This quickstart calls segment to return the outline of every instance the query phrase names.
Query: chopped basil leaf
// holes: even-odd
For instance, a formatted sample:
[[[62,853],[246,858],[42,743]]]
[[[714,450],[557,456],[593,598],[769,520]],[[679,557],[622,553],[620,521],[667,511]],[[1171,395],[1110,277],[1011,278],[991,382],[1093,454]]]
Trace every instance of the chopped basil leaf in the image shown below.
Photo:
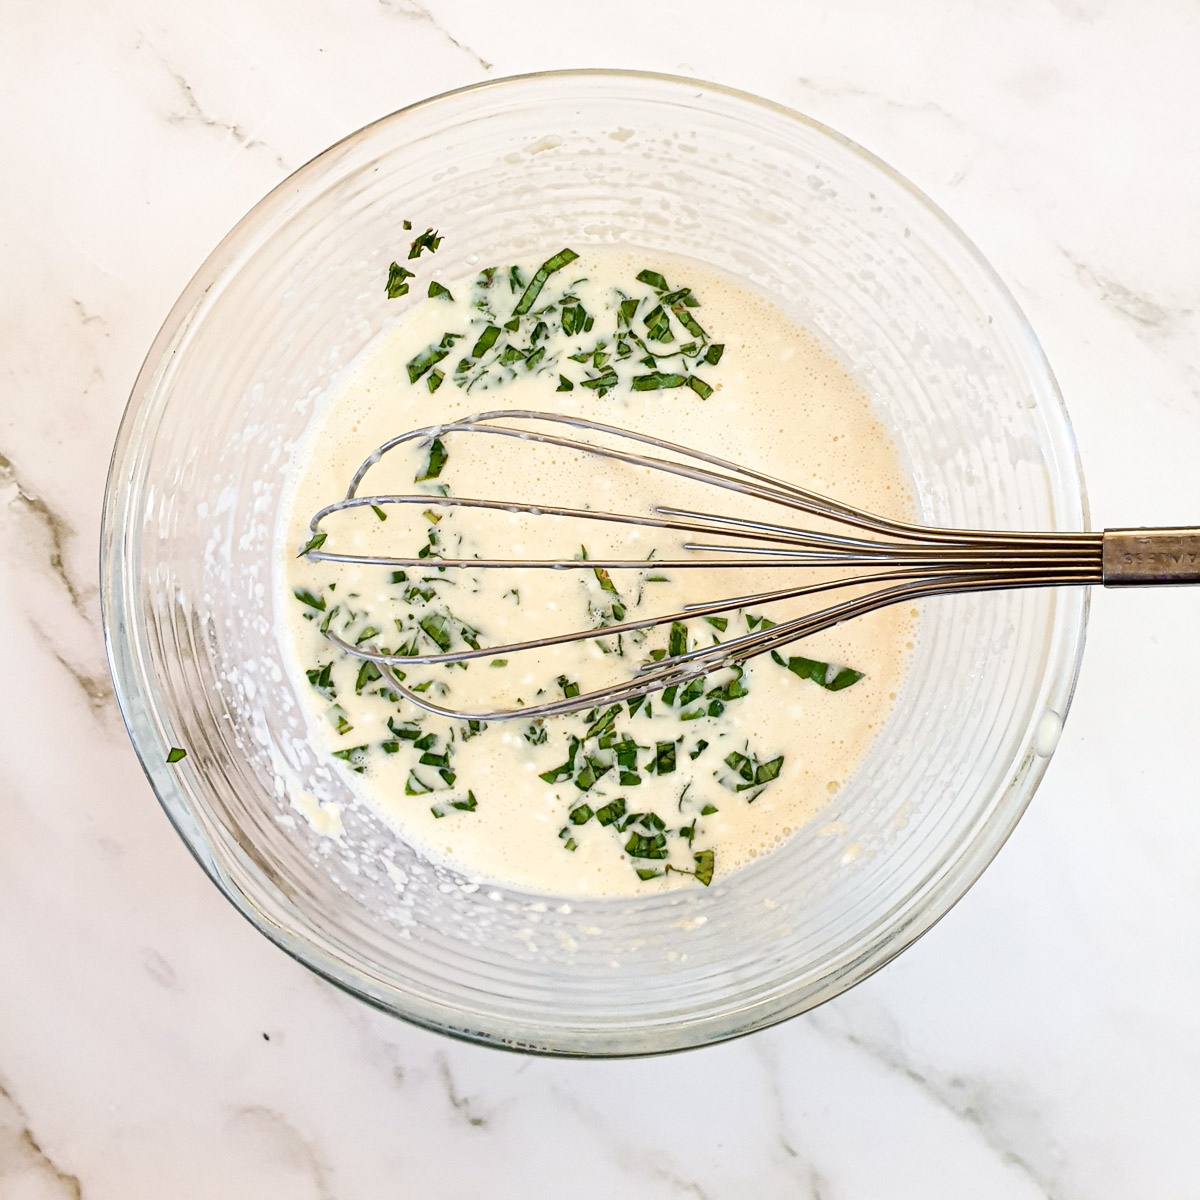
[[[656,753],[654,763],[654,772],[660,776],[676,771],[676,747],[674,742],[657,742],[656,747]]]
[[[578,739],[572,737],[570,743],[569,756],[566,762],[560,766],[549,771],[540,774],[540,778],[548,783],[555,783],[569,777],[574,773],[576,757],[581,745]]]
[[[326,718],[334,727],[339,736],[343,736],[354,728],[348,719],[346,712],[340,705],[334,704],[326,714]]]
[[[406,364],[406,368],[410,383],[415,383],[428,371],[449,354],[450,346],[435,343],[425,348]]]
[[[310,552],[319,549],[327,539],[327,534],[323,532],[319,532],[314,534],[305,545],[297,556],[298,558],[303,557]]]
[[[713,688],[707,693],[707,697],[715,701],[727,702],[747,695],[749,690],[743,682],[744,671],[742,667],[733,667],[734,677],[726,683]]]
[[[448,458],[448,453],[443,442],[440,438],[435,437],[431,443],[425,465],[415,478],[415,482],[420,482],[438,477],[442,470]]]
[[[754,780],[757,785],[777,778],[782,767],[784,759],[782,755],[776,758],[758,766],[755,771]]]
[[[431,227],[415,238],[411,243],[408,258],[410,260],[417,258],[426,250],[435,252],[443,239]]]
[[[665,306],[673,307],[678,304],[690,307],[699,307],[699,301],[695,299],[689,287],[683,287],[659,296],[661,303]]]
[[[336,691],[333,686],[331,680],[332,663],[326,663],[323,667],[306,670],[306,676],[309,682],[326,700],[333,701],[336,697]]]
[[[619,378],[612,368],[608,367],[598,376],[586,378],[580,382],[582,387],[598,391],[601,396],[608,390],[617,386]]]
[[[294,594],[300,602],[318,611],[324,611],[326,607],[326,603],[323,597],[316,596],[310,590],[302,589],[294,589]]]
[[[568,248],[564,248],[545,262],[535,273],[513,311],[513,315],[520,316],[528,312],[551,274],[559,270],[578,258],[578,254]]]
[[[746,755],[739,752],[731,752],[724,760],[727,765],[743,778],[747,780],[753,780],[753,767],[750,760]]]
[[[615,704],[591,721],[583,736],[584,741],[599,738],[604,734],[612,729],[616,718],[621,712],[621,704]],[[618,763],[622,756],[618,753]],[[636,749],[635,751],[635,765],[636,763]]]
[[[431,786],[427,784],[416,774],[415,770],[410,770],[405,786],[405,795],[419,795],[428,793],[434,790]]]
[[[650,340],[662,343],[670,343],[675,339],[671,330],[669,317],[661,304],[651,310],[643,319],[647,329],[647,336]]]
[[[634,376],[631,382],[631,388],[635,391],[657,390],[662,389],[681,387],[688,383],[689,377],[681,374],[654,371],[648,374]]]
[[[747,799],[752,804],[766,784],[777,778],[782,768],[784,760],[782,755],[766,762],[761,762],[753,755],[735,751],[725,757],[724,762],[734,772],[733,776],[719,779],[722,785],[732,791],[741,792],[756,789]]]
[[[414,273],[401,266],[395,262],[391,262],[385,288],[388,298],[397,298],[408,293],[409,286],[406,280],[413,277]]]
[[[369,747],[365,745],[333,751],[333,757],[346,762],[350,769],[358,773],[365,773],[366,765],[366,757]]]
[[[577,304],[564,308],[562,312],[562,326],[564,334],[568,336],[584,331],[589,315],[581,304]]]
[[[707,336],[704,330],[681,303],[670,304],[671,311],[691,336],[702,340]],[[668,297],[663,297],[665,303]]]
[[[607,570],[600,568],[594,568],[594,574],[600,585],[602,590],[609,593],[617,594],[617,588],[613,583]]]
[[[382,676],[378,665],[370,660],[363,660],[358,673],[355,688],[355,693],[361,695],[364,687],[371,683],[379,680]]]
[[[435,643],[441,652],[445,653],[449,651],[452,639],[449,630],[449,618],[440,614],[434,614],[420,619],[419,626]]]
[[[663,859],[667,857],[666,836],[662,833],[657,833],[650,835],[632,832],[624,848],[627,854],[634,858]]]
[[[647,284],[655,290],[664,293],[668,291],[668,286],[663,276],[657,272],[647,269],[643,269],[636,277],[637,281]]]
[[[177,747],[171,747],[166,757],[167,764],[173,764],[178,762],[185,758],[187,754],[187,750]]]
[[[668,654],[671,658],[684,654],[687,647],[687,628],[682,622],[673,622],[670,630]]]
[[[809,679],[830,691],[838,691],[848,687],[864,678],[864,673],[850,668],[842,668],[829,678],[830,664],[802,657],[791,657],[786,662],[787,669],[801,678]]]
[[[476,810],[477,804],[473,791],[469,791],[466,798],[442,803],[431,806],[431,812],[435,818],[444,818],[450,810],[471,812]]]
[[[613,767],[596,756],[586,756],[583,767],[579,772],[574,781],[575,786],[582,791],[588,791]]]
[[[488,324],[480,335],[471,351],[471,358],[478,359],[489,349],[494,345],[500,333],[500,329],[497,325]]]
[[[618,798],[608,804],[596,810],[595,815],[598,822],[602,827],[612,824],[625,815],[626,809],[624,798]]]

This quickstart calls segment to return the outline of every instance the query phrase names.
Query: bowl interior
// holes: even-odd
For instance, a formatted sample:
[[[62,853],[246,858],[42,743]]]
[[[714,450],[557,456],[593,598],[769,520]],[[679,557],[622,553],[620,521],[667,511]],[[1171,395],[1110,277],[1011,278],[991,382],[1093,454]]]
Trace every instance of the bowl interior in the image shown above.
[[[278,504],[293,446],[330,381],[398,312],[380,288],[404,218],[436,224],[445,236],[438,267],[446,279],[482,266],[591,242],[686,256],[742,279],[823,336],[865,385],[897,442],[926,521],[965,527],[1079,529],[1087,522],[1078,463],[1063,404],[1035,339],[1004,287],[944,216],[887,168],[829,130],[763,101],[693,81],[609,72],[578,72],[494,82],[437,98],[382,120],[333,147],[270,193],[212,254],[170,315],[141,372],[115,450],[104,519],[103,592],[113,674],[132,738],[164,808],[215,882],[266,934],[317,971],[396,1014],[465,1037],[544,1052],[601,1055],[658,1052],[734,1036],[803,1010],[852,985],[920,935],[969,887],[1018,820],[1046,764],[1034,750],[1037,725],[1065,716],[1082,646],[1086,593],[1042,591],[929,601],[911,667],[891,721],[836,804],[837,831],[804,830],[782,849],[721,883],[648,898],[564,901],[476,883],[424,861],[314,756],[303,735],[302,709],[282,668],[270,576]],[[341,806],[342,837],[319,836],[291,805],[301,791]],[[164,764],[171,745],[189,748],[184,763]]]

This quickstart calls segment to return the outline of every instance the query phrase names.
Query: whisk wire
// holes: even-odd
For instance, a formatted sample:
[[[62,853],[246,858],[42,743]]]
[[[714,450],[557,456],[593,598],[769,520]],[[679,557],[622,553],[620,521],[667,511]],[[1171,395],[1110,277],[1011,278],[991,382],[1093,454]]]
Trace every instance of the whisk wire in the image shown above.
[[[1045,533],[928,527],[882,517],[718,457],[645,434],[570,415],[523,410],[497,410],[404,432],[381,445],[357,468],[344,498],[321,509],[311,518],[309,560],[407,568],[646,571],[772,567],[865,571],[773,590],[690,604],[675,612],[498,645],[426,654],[391,652],[374,644],[352,645],[331,630],[325,634],[337,649],[376,664],[395,691],[426,711],[460,719],[496,720],[550,716],[630,700],[720,671],[888,605],[969,592],[1121,582],[1200,581],[1200,534],[1192,530]],[[384,455],[409,441],[424,445],[455,433],[491,434],[558,448],[682,478],[852,528],[853,533],[808,529],[745,517],[657,505],[646,515],[492,499],[415,494],[358,495],[363,480]],[[776,624],[766,620],[745,634],[643,663],[635,676],[564,699],[473,711],[447,707],[405,686],[395,671],[399,664],[449,664],[649,631],[658,626],[841,590],[860,589],[860,594]],[[327,551],[320,524],[339,510],[392,506],[476,510],[630,525],[732,541],[684,541],[685,558],[429,558]],[[651,447],[654,455],[527,427],[526,421]],[[1143,568],[1157,554],[1168,567]]]

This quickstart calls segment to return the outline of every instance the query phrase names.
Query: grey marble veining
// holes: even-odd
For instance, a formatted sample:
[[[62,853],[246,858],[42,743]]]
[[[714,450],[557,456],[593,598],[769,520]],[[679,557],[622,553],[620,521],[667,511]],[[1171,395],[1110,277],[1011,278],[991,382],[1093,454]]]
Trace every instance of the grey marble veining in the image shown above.
[[[105,668],[95,583],[99,516],[109,449],[139,361],[190,273],[244,211],[299,164],[357,126],[424,96],[490,77],[552,67],[602,65],[696,73],[794,105],[865,144],[924,188],[978,243],[1014,291],[1046,347],[1076,423],[1096,524],[1197,520],[1195,449],[1200,439],[1200,163],[1193,147],[1200,106],[1200,18],[1185,0],[912,4],[697,0],[685,9],[614,0],[602,10],[537,0],[350,0],[345,4],[220,0],[206,6],[68,2],[10,10],[0,48],[7,182],[0,197],[0,627],[6,631],[0,783],[0,1199],[355,1200],[360,1197],[885,1200],[1114,1200],[1200,1197],[1193,1146],[1200,1119],[1200,809],[1192,764],[1200,671],[1196,594],[1098,596],[1077,700],[1046,783],[1010,843],[968,897],[920,943],[860,988],[802,1019],[737,1043],[662,1060],[590,1064],[525,1059],[452,1043],[381,1016],[311,976],[247,927],[204,878],[159,812],[127,743]]]

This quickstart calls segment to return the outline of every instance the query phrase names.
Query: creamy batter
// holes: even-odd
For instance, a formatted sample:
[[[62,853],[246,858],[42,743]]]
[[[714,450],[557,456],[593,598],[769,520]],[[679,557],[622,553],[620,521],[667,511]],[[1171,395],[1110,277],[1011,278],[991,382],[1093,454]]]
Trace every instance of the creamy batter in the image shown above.
[[[628,676],[655,654],[732,638],[830,602],[827,598],[736,611],[620,639],[604,637],[602,627],[701,600],[749,594],[798,582],[796,570],[660,570],[654,561],[685,557],[680,536],[649,529],[552,518],[380,504],[333,515],[321,524],[324,552],[421,556],[428,565],[404,570],[314,561],[303,554],[313,513],[341,497],[359,464],[396,433],[490,409],[530,409],[574,414],[692,446],[891,517],[911,516],[911,498],[893,446],[862,389],[827,349],[769,302],[687,262],[586,250],[557,267],[523,306],[539,263],[507,264],[467,280],[443,280],[427,253],[391,282],[424,298],[370,346],[326,399],[297,455],[275,574],[296,691],[310,701],[311,736],[339,760],[352,786],[427,854],[475,876],[558,894],[615,894],[708,884],[778,846],[831,804],[888,717],[914,636],[911,610],[886,609],[681,689],[635,705],[537,721],[472,722],[433,717],[402,700],[378,670],[331,647],[323,628],[355,644],[416,653],[517,641],[575,628],[597,628],[597,638],[535,654],[408,668],[403,681],[445,706],[473,710],[542,702]],[[812,519],[632,467],[511,439],[449,433],[435,444],[406,444],[371,467],[358,494],[490,497],[635,514],[663,504],[814,526]],[[437,570],[438,557],[578,558],[646,561],[639,571]]]

